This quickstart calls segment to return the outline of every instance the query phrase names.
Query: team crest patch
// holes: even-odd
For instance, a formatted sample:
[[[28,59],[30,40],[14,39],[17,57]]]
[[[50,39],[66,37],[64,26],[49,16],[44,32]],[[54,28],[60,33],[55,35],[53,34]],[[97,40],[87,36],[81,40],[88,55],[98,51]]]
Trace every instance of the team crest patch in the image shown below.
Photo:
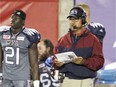
[[[11,36],[9,35],[3,35],[3,39],[10,39]]]
[[[24,41],[24,37],[17,37],[17,40],[21,40]]]

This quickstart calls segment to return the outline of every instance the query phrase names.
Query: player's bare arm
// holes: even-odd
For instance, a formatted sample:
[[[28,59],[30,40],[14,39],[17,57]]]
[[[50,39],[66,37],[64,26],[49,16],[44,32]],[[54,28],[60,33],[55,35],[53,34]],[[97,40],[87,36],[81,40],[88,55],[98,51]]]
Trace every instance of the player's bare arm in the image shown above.
[[[37,45],[35,42],[29,50],[29,57],[31,69],[32,75],[32,79],[35,80],[39,80],[38,67],[38,58]]]

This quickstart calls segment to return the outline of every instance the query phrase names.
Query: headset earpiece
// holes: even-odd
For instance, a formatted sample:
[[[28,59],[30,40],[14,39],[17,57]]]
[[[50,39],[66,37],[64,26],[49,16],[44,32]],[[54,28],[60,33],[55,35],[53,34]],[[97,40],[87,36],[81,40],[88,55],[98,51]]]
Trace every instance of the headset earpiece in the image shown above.
[[[85,24],[86,22],[86,13],[84,11],[81,18],[82,20],[82,24]]]

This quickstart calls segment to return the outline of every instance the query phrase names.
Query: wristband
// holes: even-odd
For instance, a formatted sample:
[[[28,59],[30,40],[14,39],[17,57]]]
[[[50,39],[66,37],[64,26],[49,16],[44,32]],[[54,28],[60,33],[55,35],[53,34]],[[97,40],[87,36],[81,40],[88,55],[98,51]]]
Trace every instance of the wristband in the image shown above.
[[[39,87],[40,81],[38,80],[37,80],[33,81],[33,83],[34,87]]]

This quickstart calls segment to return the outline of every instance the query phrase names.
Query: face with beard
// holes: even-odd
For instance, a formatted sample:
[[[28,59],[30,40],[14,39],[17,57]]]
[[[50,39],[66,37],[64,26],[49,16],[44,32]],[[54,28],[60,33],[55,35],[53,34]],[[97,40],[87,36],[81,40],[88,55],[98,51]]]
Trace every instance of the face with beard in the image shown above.
[[[48,58],[50,54],[49,55],[50,47],[46,47],[45,43],[43,42],[45,41],[40,41],[37,46],[38,50],[38,54],[39,60],[43,61],[42,60],[44,61]]]
[[[82,27],[82,19],[80,18],[76,19],[72,17],[70,19],[69,17],[70,28],[72,31],[76,31],[82,29],[83,25]]]

